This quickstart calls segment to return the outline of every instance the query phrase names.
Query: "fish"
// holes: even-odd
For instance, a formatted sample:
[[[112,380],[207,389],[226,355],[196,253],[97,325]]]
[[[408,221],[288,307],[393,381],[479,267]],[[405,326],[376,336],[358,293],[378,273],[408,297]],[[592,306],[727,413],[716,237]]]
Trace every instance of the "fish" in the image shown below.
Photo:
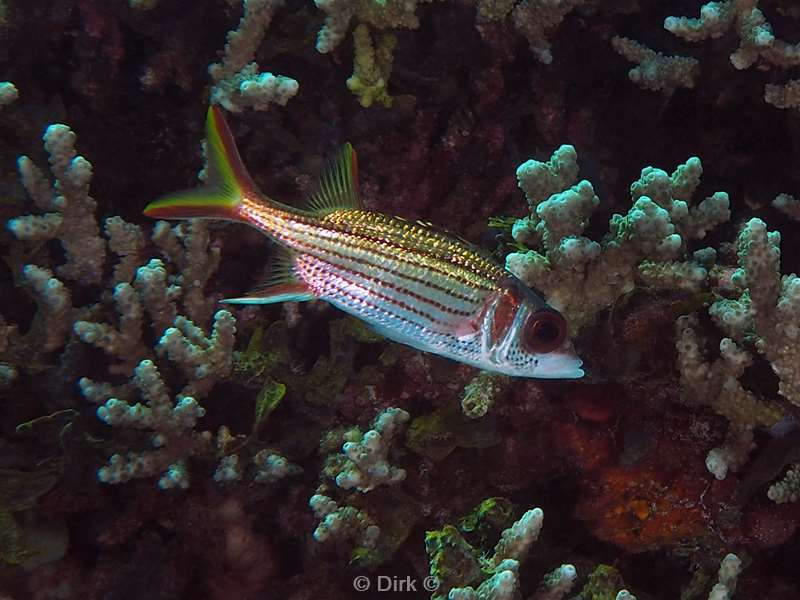
[[[278,260],[269,279],[245,295],[223,301],[232,304],[268,304],[290,301],[323,300],[364,321],[377,333],[397,342],[485,370],[516,377],[573,379],[583,377],[582,360],[575,354],[564,317],[541,297],[476,246],[428,223],[416,222],[364,209],[358,190],[357,156],[351,144],[346,144],[320,177],[320,181],[303,210],[275,200],[261,193],[243,163],[221,108],[211,105],[206,118],[206,179],[201,187],[169,194],[146,205],[144,215],[159,219],[219,219],[251,225],[278,244]]]

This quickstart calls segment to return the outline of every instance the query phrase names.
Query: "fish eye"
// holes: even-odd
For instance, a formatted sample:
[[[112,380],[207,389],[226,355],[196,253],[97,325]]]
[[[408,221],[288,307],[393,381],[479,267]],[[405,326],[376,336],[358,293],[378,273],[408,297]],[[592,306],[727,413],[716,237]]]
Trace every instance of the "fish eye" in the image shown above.
[[[566,336],[567,330],[566,322],[562,315],[554,310],[545,308],[537,311],[531,315],[524,328],[522,339],[524,347],[531,352],[542,353],[552,352],[561,346]]]

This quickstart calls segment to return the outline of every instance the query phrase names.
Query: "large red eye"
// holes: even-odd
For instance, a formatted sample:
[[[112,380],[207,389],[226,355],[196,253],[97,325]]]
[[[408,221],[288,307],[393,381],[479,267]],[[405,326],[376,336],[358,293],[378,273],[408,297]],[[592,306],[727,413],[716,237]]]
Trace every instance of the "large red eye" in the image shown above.
[[[555,310],[545,308],[537,311],[526,322],[522,337],[523,344],[527,350],[538,353],[547,353],[558,349],[562,344],[566,336],[567,328],[565,319]]]

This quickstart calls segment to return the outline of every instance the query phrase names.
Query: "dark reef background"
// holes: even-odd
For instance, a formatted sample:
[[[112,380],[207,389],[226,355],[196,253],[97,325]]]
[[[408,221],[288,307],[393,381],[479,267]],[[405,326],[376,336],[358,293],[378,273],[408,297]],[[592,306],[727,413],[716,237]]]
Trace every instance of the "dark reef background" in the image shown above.
[[[593,375],[587,383],[515,380],[506,386],[484,420],[464,420],[457,403],[476,370],[375,339],[331,308],[305,304],[290,315],[278,306],[240,312],[233,372],[205,399],[204,430],[228,426],[235,437],[250,434],[257,397],[269,380],[286,384],[286,395],[254,432],[253,448],[277,448],[304,472],[266,486],[244,480],[222,487],[212,480],[215,461],[197,457],[188,491],[160,491],[151,478],[114,486],[98,483],[95,470],[114,452],[133,443],[99,421],[75,383],[88,372],[103,380],[105,355],[73,338],[57,352],[2,356],[20,372],[17,381],[0,392],[0,599],[263,599],[428,598],[426,591],[401,593],[355,592],[351,581],[359,574],[423,578],[429,573],[424,533],[457,523],[487,498],[502,498],[508,512],[463,535],[481,552],[490,552],[501,531],[534,505],[545,509],[544,530],[519,571],[523,598],[532,599],[543,575],[564,562],[576,565],[580,579],[569,598],[610,599],[624,586],[641,600],[706,598],[723,555],[734,551],[745,563],[735,598],[799,598],[800,505],[769,502],[764,491],[800,446],[793,437],[781,449],[767,432],[759,431],[751,466],[719,482],[705,468],[705,454],[722,440],[727,421],[707,408],[681,404],[675,361],[673,322],[686,306],[700,306],[704,300],[641,290],[618,310],[604,313],[575,340]],[[522,217],[528,209],[514,172],[529,157],[546,160],[561,143],[576,146],[582,177],[591,180],[601,201],[588,230],[597,239],[606,231],[609,216],[630,207],[629,185],[648,164],[670,172],[692,155],[701,157],[704,171],[699,196],[728,191],[733,217],[706,238],[733,265],[731,243],[743,222],[757,215],[782,234],[782,272],[800,271],[799,225],[769,205],[778,193],[800,194],[800,111],[765,104],[764,84],[785,82],[797,69],[734,69],[728,58],[739,43],[735,33],[693,44],[680,40],[661,27],[666,15],[698,15],[700,0],[593,2],[568,14],[551,34],[553,63],[537,62],[524,38],[506,22],[476,23],[476,7],[467,0],[419,4],[419,29],[398,31],[389,89],[394,105],[363,108],[344,84],[352,70],[352,36],[327,55],[314,50],[324,15],[310,0],[289,0],[277,11],[256,58],[263,70],[297,78],[301,89],[285,106],[227,115],[243,159],[263,192],[289,204],[301,202],[328,158],[347,140],[358,152],[360,187],[368,209],[438,224],[503,257],[509,239],[487,225],[491,217]],[[227,32],[237,26],[242,7],[222,0],[162,0],[151,10],[136,10],[123,0],[0,1],[0,79],[14,81],[20,98],[0,110],[0,221],[33,211],[15,171],[21,153],[45,165],[41,136],[48,123],[67,123],[77,136],[77,150],[93,164],[91,191],[100,221],[115,214],[149,229],[142,207],[166,191],[196,185],[210,81],[206,67],[219,59]],[[356,561],[347,546],[321,547],[311,536],[317,523],[307,501],[324,477],[324,435],[357,424],[364,428],[387,406],[403,407],[413,418],[393,460],[409,473],[401,487],[381,487],[353,502],[379,522],[391,542],[380,557]],[[209,295],[236,296],[259,282],[271,253],[261,234],[243,227],[211,225],[212,243],[221,248],[220,266],[205,285]],[[666,54],[692,55],[701,62],[697,86],[668,93],[641,90],[625,75],[632,65],[610,47],[612,35],[629,36]],[[0,242],[0,315],[25,333],[36,320],[36,303],[19,285],[20,244],[4,227]],[[800,43],[800,19],[792,1],[762,1],[759,5],[781,39]],[[747,371],[748,387],[777,399],[777,380],[764,362]],[[80,286],[71,292],[75,307],[109,298],[107,286]],[[51,242],[35,251],[58,264],[61,249]],[[50,559],[27,567],[27,546]],[[56,413],[22,433],[17,425]]]

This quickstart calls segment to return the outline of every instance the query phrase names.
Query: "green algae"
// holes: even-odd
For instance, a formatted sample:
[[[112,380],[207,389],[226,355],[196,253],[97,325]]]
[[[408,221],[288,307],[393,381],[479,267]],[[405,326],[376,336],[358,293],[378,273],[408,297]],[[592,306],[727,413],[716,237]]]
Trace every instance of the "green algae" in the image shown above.
[[[495,421],[491,419],[472,420],[463,415],[459,404],[453,403],[428,414],[419,416],[412,421],[406,433],[406,446],[413,451],[437,461],[444,458],[457,448],[487,448],[500,443],[501,437]]]
[[[625,584],[618,570],[614,567],[609,565],[601,564],[596,567],[592,573],[588,576],[588,580],[574,600],[615,600],[618,592],[625,588]]]
[[[513,524],[514,506],[510,500],[502,497],[492,497],[484,500],[468,515],[459,520],[458,526],[462,533],[472,535],[476,540],[478,545],[483,546],[487,544],[489,539],[496,537],[501,532]]]
[[[446,525],[441,529],[426,532],[425,545],[430,560],[430,575],[436,578],[438,587],[431,600],[437,600],[447,598],[451,588],[467,586],[480,581],[484,576],[476,551],[461,535],[457,528],[451,525]]]

